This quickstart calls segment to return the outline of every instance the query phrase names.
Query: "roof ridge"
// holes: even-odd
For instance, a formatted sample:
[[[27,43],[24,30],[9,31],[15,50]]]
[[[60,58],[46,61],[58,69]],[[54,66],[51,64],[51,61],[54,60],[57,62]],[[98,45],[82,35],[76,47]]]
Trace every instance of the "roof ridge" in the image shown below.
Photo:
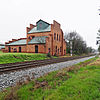
[[[37,21],[36,24],[40,21],[42,21],[50,25],[49,23],[41,19]]]

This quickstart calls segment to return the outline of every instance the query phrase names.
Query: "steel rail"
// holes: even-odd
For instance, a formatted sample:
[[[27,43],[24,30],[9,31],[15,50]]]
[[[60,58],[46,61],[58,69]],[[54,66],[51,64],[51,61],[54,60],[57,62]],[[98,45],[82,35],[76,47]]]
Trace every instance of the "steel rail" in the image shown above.
[[[23,62],[14,63],[6,64],[0,64],[0,74],[5,73],[11,71],[9,72],[23,69],[29,68],[33,68],[45,65],[57,63],[68,61],[82,58],[91,56],[89,55],[90,56],[83,56],[71,57],[57,58],[48,59],[42,60],[33,61]],[[94,55],[90,55],[92,56]]]

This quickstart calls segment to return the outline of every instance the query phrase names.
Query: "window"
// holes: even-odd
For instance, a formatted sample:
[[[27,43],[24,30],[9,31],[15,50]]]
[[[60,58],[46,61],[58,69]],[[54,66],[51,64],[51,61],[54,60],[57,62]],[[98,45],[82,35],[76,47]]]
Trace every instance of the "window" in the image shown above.
[[[48,48],[48,52],[50,53],[50,48]]]
[[[60,34],[59,36],[59,42],[60,40]]]
[[[64,48],[64,56],[66,54],[66,50]]]
[[[57,51],[57,45],[56,47],[56,53]]]
[[[40,30],[42,27],[42,23],[39,24]]]
[[[57,42],[58,40],[58,33],[57,35]]]
[[[28,39],[31,39],[31,36],[29,36]]]
[[[14,48],[13,52],[17,52],[17,48]]]
[[[58,55],[59,53],[59,47],[58,49]]]
[[[62,50],[61,51],[62,47],[60,47],[60,48],[60,53]]]
[[[56,33],[54,33],[54,40],[56,40]]]

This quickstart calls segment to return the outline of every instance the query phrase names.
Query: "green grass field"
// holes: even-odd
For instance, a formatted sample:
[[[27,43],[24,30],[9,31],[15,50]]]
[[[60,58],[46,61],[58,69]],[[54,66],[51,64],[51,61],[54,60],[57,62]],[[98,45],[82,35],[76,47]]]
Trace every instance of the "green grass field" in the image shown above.
[[[49,58],[45,55],[47,54],[42,54],[28,53],[4,53],[0,51],[0,64],[10,63],[21,62],[27,61],[38,60],[48,59]]]
[[[17,86],[13,88],[9,88],[3,92],[0,93],[0,100],[100,100],[100,57],[99,59],[95,58],[92,59],[79,64],[75,65],[74,66],[69,68],[65,68],[59,71],[56,71],[49,73],[45,75],[44,76],[32,81],[31,82],[27,81],[22,85],[17,85]]]

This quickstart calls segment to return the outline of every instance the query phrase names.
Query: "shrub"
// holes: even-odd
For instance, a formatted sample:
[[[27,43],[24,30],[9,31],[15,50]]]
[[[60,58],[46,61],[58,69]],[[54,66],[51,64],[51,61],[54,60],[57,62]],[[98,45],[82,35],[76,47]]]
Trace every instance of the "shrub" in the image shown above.
[[[49,53],[47,53],[47,57],[50,57],[51,59],[51,54]]]
[[[54,56],[57,57],[59,56],[55,53]]]

